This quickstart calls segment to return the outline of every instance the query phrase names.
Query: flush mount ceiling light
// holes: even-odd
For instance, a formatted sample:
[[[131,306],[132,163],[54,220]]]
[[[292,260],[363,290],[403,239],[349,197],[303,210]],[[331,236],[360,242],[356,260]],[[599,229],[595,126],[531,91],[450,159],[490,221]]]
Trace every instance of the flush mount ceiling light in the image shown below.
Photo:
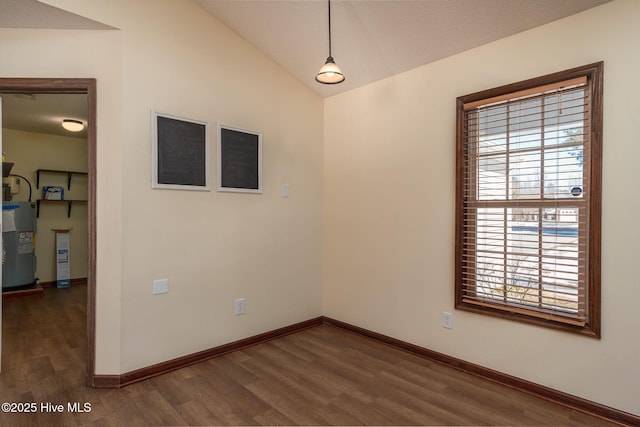
[[[70,119],[64,119],[62,122],[62,127],[67,130],[71,132],[79,132],[83,130],[84,129],[84,125],[82,121]]]
[[[331,11],[330,0],[328,0],[328,18],[329,40],[329,55],[325,63],[321,68],[315,78],[316,81],[323,84],[335,84],[340,83],[345,80],[345,78],[340,69],[335,63],[331,51]]]

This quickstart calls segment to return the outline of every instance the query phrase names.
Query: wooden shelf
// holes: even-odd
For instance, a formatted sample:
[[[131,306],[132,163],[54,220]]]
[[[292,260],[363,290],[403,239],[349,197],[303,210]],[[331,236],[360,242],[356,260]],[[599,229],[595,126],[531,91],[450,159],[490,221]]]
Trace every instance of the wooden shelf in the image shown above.
[[[71,179],[74,174],[79,175],[83,175],[87,176],[88,174],[87,172],[71,171],[62,170],[44,169],[37,169],[36,174],[36,188],[40,187],[40,173],[63,174],[67,174],[67,188],[69,191],[71,183]]]
[[[40,208],[41,202],[47,204],[47,203],[54,204],[58,204],[67,203],[68,208],[67,209],[67,217],[69,218],[71,213],[71,209],[74,202],[79,203],[87,203],[87,200],[73,199],[55,200],[41,199],[37,199],[36,202],[36,217],[39,218]]]

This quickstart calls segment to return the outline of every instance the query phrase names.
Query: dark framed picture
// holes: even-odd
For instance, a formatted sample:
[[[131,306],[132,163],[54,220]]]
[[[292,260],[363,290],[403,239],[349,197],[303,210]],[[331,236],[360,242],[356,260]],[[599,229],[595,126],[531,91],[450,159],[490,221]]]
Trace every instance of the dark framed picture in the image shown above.
[[[262,133],[218,124],[217,131],[217,191],[253,193],[262,193]]]
[[[201,121],[178,117],[153,111],[152,116],[152,188],[161,189],[210,191],[211,187],[210,160],[210,138],[209,123]]]

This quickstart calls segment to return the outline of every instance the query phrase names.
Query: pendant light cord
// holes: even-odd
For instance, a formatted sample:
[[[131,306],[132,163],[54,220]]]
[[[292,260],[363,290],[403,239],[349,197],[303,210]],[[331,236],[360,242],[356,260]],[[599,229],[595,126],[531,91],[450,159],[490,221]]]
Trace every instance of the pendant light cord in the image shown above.
[[[330,0],[328,0],[328,19],[329,39],[329,57],[332,57],[331,42],[331,7]]]
[[[324,84],[334,84],[341,83],[345,78],[340,69],[336,64],[332,56],[332,45],[331,22],[331,0],[328,0],[328,22],[329,54],[324,64],[314,79],[319,83]]]

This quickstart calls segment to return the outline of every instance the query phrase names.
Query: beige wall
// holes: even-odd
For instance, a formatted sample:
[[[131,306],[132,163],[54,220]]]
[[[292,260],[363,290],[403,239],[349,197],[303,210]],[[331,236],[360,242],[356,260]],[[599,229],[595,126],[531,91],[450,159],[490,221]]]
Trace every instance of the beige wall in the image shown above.
[[[634,184],[640,179],[640,145],[635,136],[640,109],[633,100],[639,98],[640,90],[635,84],[640,58],[635,53],[640,42],[640,1],[620,0],[535,29],[325,100],[324,246],[324,315],[357,325],[528,380],[640,415],[640,342],[637,338],[639,319],[635,304],[640,298],[640,284],[632,267],[640,257],[637,212],[640,207],[640,187]],[[604,60],[604,127],[602,281],[602,340],[598,340],[454,310],[455,97],[589,63]],[[442,329],[442,311],[454,312],[454,330]]]
[[[322,99],[190,1],[155,0],[115,1],[52,0],[48,3],[118,28],[113,36],[116,67],[108,65],[116,78],[113,84],[98,71],[101,61],[88,65],[92,71],[83,74],[66,67],[63,75],[98,76],[98,88],[107,88],[120,96],[116,103],[107,103],[98,95],[98,112],[109,110],[119,115],[120,133],[112,140],[99,133],[98,145],[117,143],[117,152],[106,156],[98,151],[98,168],[111,169],[109,159],[117,157],[113,170],[104,170],[101,182],[116,188],[98,188],[98,206],[116,216],[119,227],[112,233],[98,217],[99,242],[118,254],[118,282],[106,283],[104,276],[97,277],[99,307],[117,309],[119,324],[98,318],[98,326],[118,337],[117,365],[105,360],[97,365],[98,373],[129,371],[321,315],[322,221]],[[263,194],[151,190],[151,110],[210,122],[212,139],[211,163],[215,165],[216,123],[263,132]],[[169,279],[169,294],[152,295],[152,280]],[[234,299],[245,297],[247,315],[234,316]],[[94,36],[95,32],[49,32],[58,38],[71,33],[84,48],[83,34]],[[98,340],[98,358],[115,356],[105,340]],[[100,289],[118,287],[119,301],[109,298],[105,301]],[[49,71],[20,67],[21,73],[53,74]],[[290,198],[280,197],[281,184],[290,184]],[[98,271],[111,267],[99,252]],[[97,118],[99,131],[110,125]],[[39,49],[48,43],[38,39]]]
[[[40,188],[36,188],[36,169],[48,169],[78,171],[87,171],[87,145],[84,139],[29,132],[3,128],[3,152],[7,154],[6,161],[15,163],[11,172],[27,178],[32,184],[32,200],[42,199],[43,185],[54,185],[64,187],[64,199],[87,200],[87,177],[82,175],[73,175],[71,189],[67,189],[67,174],[41,173]],[[56,281],[55,232],[51,229],[70,229],[70,278],[87,278],[87,203],[73,203],[70,217],[67,216],[67,204],[55,204],[42,204],[37,226],[35,253],[37,260],[36,277],[42,282]],[[13,200],[26,201],[29,197],[28,183],[22,182],[20,193],[13,195]]]
[[[321,315],[322,221],[322,100],[226,27],[189,2],[153,1],[128,2],[117,20],[110,22],[123,30],[123,116],[125,120],[123,163],[126,179],[123,190],[122,370],[126,371],[212,347]],[[214,149],[217,122],[263,133],[263,194],[151,190],[150,110],[211,122],[212,145]],[[169,279],[169,294],[154,296],[151,292],[153,279]],[[234,299],[245,298],[247,315],[234,315]],[[290,184],[290,198],[281,198],[281,184]],[[212,165],[216,164],[215,149],[211,156]],[[153,9],[153,20],[147,16]]]
[[[122,188],[122,167],[121,94],[122,89],[121,74],[121,34],[117,31],[77,31],[34,29],[0,29],[0,77],[34,77],[97,78],[97,159],[97,259],[96,356],[96,369],[99,374],[111,374],[120,373],[121,282],[122,278],[121,268]],[[63,53],[73,51],[73,55]]]

